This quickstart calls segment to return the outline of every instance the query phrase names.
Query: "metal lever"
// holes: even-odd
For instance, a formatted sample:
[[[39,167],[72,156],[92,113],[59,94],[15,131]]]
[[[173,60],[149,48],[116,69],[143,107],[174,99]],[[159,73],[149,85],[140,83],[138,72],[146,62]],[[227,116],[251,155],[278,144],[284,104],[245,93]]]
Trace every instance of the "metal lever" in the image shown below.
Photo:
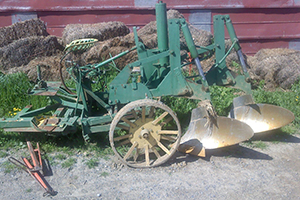
[[[199,73],[204,81],[206,81],[206,79],[202,68],[200,62],[199,57],[197,57],[193,60],[195,60],[195,63],[197,67]]]

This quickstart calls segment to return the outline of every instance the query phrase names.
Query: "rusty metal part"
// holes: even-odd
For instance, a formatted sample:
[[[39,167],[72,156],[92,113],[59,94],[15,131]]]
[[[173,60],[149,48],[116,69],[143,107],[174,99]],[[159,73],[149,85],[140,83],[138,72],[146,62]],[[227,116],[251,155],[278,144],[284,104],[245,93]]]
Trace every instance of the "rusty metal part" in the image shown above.
[[[53,196],[57,194],[57,192],[53,190],[53,189],[44,178],[43,176],[42,169],[43,169],[42,164],[41,154],[39,145],[37,142],[37,149],[34,149],[30,141],[27,141],[27,143],[29,150],[32,162],[33,162],[33,165],[31,164],[27,158],[22,157],[24,164],[11,156],[8,160],[15,165],[31,175],[34,179],[38,181],[38,182],[46,191],[45,195],[43,196],[48,195],[48,194]]]
[[[53,196],[57,194],[57,192],[53,190],[53,189],[44,178],[39,171],[34,170],[34,168],[26,158],[22,158],[22,159],[24,162],[26,166],[28,171],[32,177],[38,181],[41,186],[45,189],[47,194],[49,194]]]
[[[180,143],[179,151],[203,157],[205,156],[205,149],[214,149],[228,146],[240,143],[249,139],[253,136],[253,131],[250,126],[244,123],[237,120],[225,117],[221,117],[217,116],[212,122],[209,122],[210,118],[207,111],[204,107],[200,107],[192,110],[192,115],[190,123],[187,132],[183,136]]]
[[[109,135],[110,142],[113,150],[122,162],[132,167],[153,167],[164,163],[175,153],[180,141],[181,134],[181,130],[179,122],[175,114],[172,110],[162,103],[154,100],[146,99],[142,100],[138,100],[130,103],[123,107],[117,114],[111,124]]]
[[[37,145],[37,149],[34,149],[30,141],[27,141],[27,144],[30,154],[33,164],[33,166],[32,170],[37,171],[41,170],[41,172],[43,168],[42,167],[42,163],[41,154],[38,142]]]

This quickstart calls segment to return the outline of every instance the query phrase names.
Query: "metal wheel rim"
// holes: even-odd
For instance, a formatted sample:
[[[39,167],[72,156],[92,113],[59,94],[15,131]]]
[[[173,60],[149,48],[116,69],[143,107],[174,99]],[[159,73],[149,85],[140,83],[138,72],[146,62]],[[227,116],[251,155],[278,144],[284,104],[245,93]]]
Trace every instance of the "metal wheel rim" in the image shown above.
[[[111,146],[114,152],[123,163],[132,167],[152,167],[160,165],[166,162],[176,151],[179,145],[181,134],[181,129],[180,124],[176,115],[169,107],[160,102],[149,99],[145,99],[132,102],[123,107],[115,116],[111,124],[109,134],[109,138]],[[116,134],[119,130],[123,131],[121,136]],[[126,149],[122,152],[123,147]]]

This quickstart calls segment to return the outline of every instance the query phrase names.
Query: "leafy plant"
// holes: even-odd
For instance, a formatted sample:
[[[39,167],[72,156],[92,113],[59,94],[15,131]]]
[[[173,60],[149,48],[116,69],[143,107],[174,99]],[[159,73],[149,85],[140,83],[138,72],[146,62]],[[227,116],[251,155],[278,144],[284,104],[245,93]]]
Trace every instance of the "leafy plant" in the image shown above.
[[[9,117],[13,117],[12,113],[15,113],[26,106],[27,105],[33,105],[35,109],[36,108],[42,107],[48,104],[48,100],[46,97],[40,96],[31,96],[27,94],[29,89],[32,89],[33,85],[29,80],[27,76],[23,73],[14,73],[16,74],[0,75],[0,116],[0,117],[4,116]]]

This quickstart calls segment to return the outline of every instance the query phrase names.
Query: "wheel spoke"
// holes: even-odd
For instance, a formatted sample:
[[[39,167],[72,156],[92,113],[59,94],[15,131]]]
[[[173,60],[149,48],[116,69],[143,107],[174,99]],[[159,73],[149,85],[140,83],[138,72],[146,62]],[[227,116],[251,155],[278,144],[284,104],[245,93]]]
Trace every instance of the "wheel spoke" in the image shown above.
[[[145,146],[145,154],[146,166],[149,166],[150,164],[149,151],[149,147],[147,143]]]
[[[133,127],[137,126],[125,117],[122,117],[121,120],[128,124],[128,126],[129,124],[131,128],[135,128]]]
[[[118,141],[129,138],[131,135],[132,137],[132,134],[129,134],[125,135],[116,137],[112,140],[117,141]]]
[[[174,130],[163,130],[157,133],[161,135],[164,134],[177,135],[178,133],[177,129],[176,131]]]
[[[165,140],[173,142],[178,138],[171,136],[161,136],[161,140]]]
[[[149,116],[149,118],[152,118],[154,115],[154,109],[156,109],[152,106],[150,109]]]
[[[174,119],[170,116],[171,117],[169,117],[159,125],[162,127],[167,124]]]
[[[116,147],[122,146],[130,143],[130,140],[128,139],[126,140],[125,140],[117,144],[116,143]]]
[[[132,153],[135,148],[138,144],[137,142],[134,142],[124,157],[124,160],[128,160],[127,159]]]
[[[139,155],[139,149],[137,148],[136,147],[136,151],[134,155],[134,162],[136,162]]]
[[[121,129],[129,131],[130,129],[131,128],[122,124],[118,124],[117,127],[121,128]]]
[[[151,123],[154,125],[154,126],[158,124],[158,122],[162,120],[164,117],[168,115],[168,112],[165,112],[162,114]]]
[[[171,154],[169,150],[159,141],[157,141],[157,145],[167,154],[170,155]]]
[[[138,118],[138,117],[135,110],[132,110],[132,114],[134,117],[136,121]]]
[[[159,158],[161,157],[157,150],[156,151],[155,147],[153,147],[151,148],[154,153],[158,159]]]
[[[142,108],[142,122],[145,122],[146,114],[146,109],[144,105]]]

